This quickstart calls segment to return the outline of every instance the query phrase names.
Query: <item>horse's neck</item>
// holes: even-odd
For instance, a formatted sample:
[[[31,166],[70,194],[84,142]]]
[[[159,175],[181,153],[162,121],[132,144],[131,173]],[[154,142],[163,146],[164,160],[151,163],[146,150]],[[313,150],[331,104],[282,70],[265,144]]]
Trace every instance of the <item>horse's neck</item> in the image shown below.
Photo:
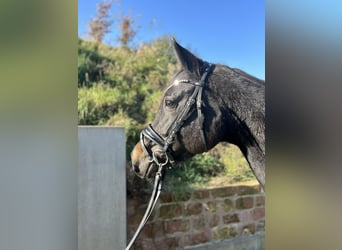
[[[253,172],[261,184],[264,185],[265,181],[264,169],[265,165],[264,159],[265,153],[265,142],[264,131],[265,125],[264,120],[265,116],[264,91],[264,84],[256,79],[251,77],[243,72],[237,71],[227,68],[221,76],[222,77],[221,81],[215,83],[217,86],[217,93],[224,104],[223,109],[227,112],[227,116],[234,119],[229,121],[229,125],[233,124],[233,128],[228,128],[229,132],[229,139],[233,138],[231,142],[235,144],[239,147],[246,158]]]
[[[243,153],[247,160],[252,171],[259,182],[262,186],[264,190],[265,186],[265,154],[259,147],[250,145],[248,146],[247,146]],[[243,151],[243,148],[242,150],[240,146],[241,151]]]

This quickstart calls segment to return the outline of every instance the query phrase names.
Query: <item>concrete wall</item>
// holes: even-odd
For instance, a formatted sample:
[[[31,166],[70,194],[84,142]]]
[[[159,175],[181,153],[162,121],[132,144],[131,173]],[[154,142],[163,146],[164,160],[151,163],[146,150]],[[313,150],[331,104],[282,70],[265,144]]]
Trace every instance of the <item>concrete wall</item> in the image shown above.
[[[78,204],[78,250],[106,250],[125,249],[126,243],[126,182],[125,159],[125,133],[124,128],[118,127],[86,127],[80,126],[78,130],[79,180]]]
[[[226,240],[219,241],[198,245],[197,246],[185,247],[184,250],[264,250],[265,248],[265,232],[257,232],[253,235],[246,235]]]

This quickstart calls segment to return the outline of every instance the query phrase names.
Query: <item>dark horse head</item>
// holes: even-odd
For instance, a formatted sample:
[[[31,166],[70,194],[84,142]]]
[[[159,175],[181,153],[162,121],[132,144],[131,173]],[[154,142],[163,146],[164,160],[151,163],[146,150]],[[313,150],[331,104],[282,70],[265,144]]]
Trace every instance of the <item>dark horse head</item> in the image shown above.
[[[224,141],[237,145],[243,153],[260,184],[264,187],[265,183],[264,164],[265,149],[264,130],[265,107],[264,103],[265,87],[264,82],[240,70],[217,64],[210,64],[196,57],[173,40],[173,48],[181,68],[168,85],[157,113],[153,122],[142,131],[140,140],[134,148],[131,154],[133,169],[142,178],[152,176],[157,170],[159,165],[182,161],[195,155],[206,151],[212,148],[218,143]]]

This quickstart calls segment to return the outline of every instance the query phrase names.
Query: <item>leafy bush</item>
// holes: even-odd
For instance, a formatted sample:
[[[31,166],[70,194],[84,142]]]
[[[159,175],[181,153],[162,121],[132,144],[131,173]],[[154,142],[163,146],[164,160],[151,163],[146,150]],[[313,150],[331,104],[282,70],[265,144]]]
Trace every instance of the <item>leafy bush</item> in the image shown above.
[[[170,51],[169,38],[163,37],[149,44],[143,44],[138,49],[109,47],[102,44],[98,45],[88,41],[79,40],[79,87],[84,92],[98,92],[98,84],[114,88],[120,94],[117,96],[113,96],[113,100],[109,101],[111,106],[115,102],[125,112],[132,118],[141,124],[146,122],[146,117],[151,117],[159,104],[160,94],[166,85],[168,80],[176,71],[176,60]],[[88,98],[87,103],[89,108],[93,108],[94,105]],[[82,99],[85,96],[78,96]],[[84,105],[80,108],[85,109]],[[91,93],[87,95],[94,96]],[[109,88],[105,90],[111,91]]]
[[[108,68],[116,62],[111,58],[103,54],[102,51],[96,43],[79,39],[78,48],[78,86],[80,87],[84,86],[91,87],[93,83],[102,81],[111,83],[114,81],[108,77],[106,73],[107,68]]]
[[[124,98],[118,89],[108,87],[102,84],[97,84],[89,88],[79,88],[78,93],[78,123],[81,125],[103,125],[109,120],[111,116],[118,112],[122,105]]]
[[[225,174],[225,167],[222,162],[219,161],[218,158],[213,156],[208,153],[197,155],[187,161],[179,164],[175,167],[167,171],[166,183],[167,187],[180,191],[186,190],[191,184],[195,183],[200,185],[205,183],[212,177]]]
[[[107,121],[106,125],[113,126],[124,126],[127,140],[126,138],[126,143],[127,159],[129,156],[129,154],[132,150],[135,145],[139,140],[140,134],[141,129],[142,131],[142,126],[138,122],[131,118],[127,116],[128,115],[121,110],[119,110],[119,112],[114,115]]]
[[[243,156],[240,150],[237,146],[227,143],[221,143],[209,152],[220,161],[225,167],[225,173],[231,183],[239,182],[243,181],[247,181],[255,179],[254,175],[250,168],[246,160]]]

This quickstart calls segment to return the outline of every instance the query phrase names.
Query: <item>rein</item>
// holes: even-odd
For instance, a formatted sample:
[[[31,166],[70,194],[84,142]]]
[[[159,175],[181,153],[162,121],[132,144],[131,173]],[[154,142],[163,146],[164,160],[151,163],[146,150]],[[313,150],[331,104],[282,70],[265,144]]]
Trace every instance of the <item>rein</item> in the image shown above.
[[[166,166],[174,164],[174,160],[170,146],[172,145],[175,136],[179,131],[184,123],[191,114],[192,112],[191,108],[195,102],[198,116],[198,124],[202,141],[206,152],[207,150],[207,144],[203,129],[204,117],[202,113],[202,93],[208,75],[213,68],[213,64],[206,63],[206,68],[199,82],[193,83],[195,87],[193,92],[182,111],[172,125],[169,135],[165,139],[156,132],[150,123],[145,129],[143,129],[140,135],[140,141],[144,151],[151,159],[151,163],[153,162],[159,167],[155,177],[154,187],[148,206],[142,219],[136,231],[129,244],[127,245],[126,250],[129,250],[132,246],[134,242],[141,232],[144,226],[148,220],[158,200],[162,187],[162,182]],[[150,140],[156,143],[162,147],[165,158],[165,162],[160,162],[154,152],[147,149],[143,138],[146,137]],[[182,80],[181,82],[192,84],[189,80]]]
[[[161,164],[160,164],[155,178],[154,187],[148,206],[142,219],[134,235],[129,243],[126,248],[126,250],[129,250],[132,246],[136,239],[138,237],[149,218],[156,204],[160,194],[162,186],[163,174],[165,170],[164,169],[165,165]]]

